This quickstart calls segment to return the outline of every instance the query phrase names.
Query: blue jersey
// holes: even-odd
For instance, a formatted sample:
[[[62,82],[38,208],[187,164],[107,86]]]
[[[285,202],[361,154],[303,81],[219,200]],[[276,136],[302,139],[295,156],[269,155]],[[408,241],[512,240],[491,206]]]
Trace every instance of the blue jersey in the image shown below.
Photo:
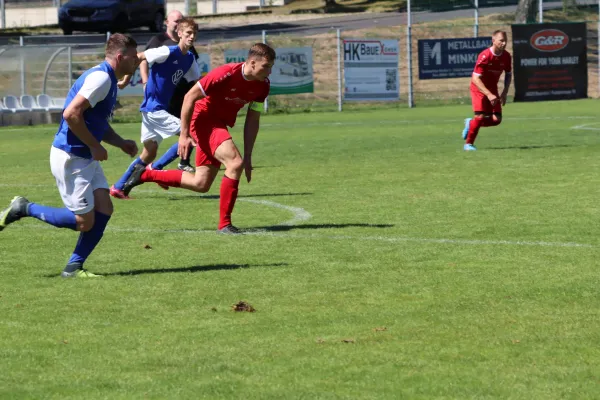
[[[147,112],[151,112],[161,110],[168,110],[170,101],[177,85],[182,78],[192,82],[200,77],[199,69],[196,63],[195,56],[189,51],[184,55],[177,44],[176,46],[165,46],[153,49],[145,50],[146,58],[150,66],[148,81],[145,88],[144,96],[144,100],[140,107],[140,111]]]
[[[88,129],[96,139],[100,142],[109,127],[109,121],[112,116],[117,97],[117,80],[114,71],[106,61],[101,64],[86,71],[78,78],[68,93],[63,110],[64,111],[79,93],[90,102],[91,107],[85,110],[83,114],[84,121]],[[63,117],[53,142],[53,146],[73,155],[85,158],[92,158],[90,150],[70,129]]]

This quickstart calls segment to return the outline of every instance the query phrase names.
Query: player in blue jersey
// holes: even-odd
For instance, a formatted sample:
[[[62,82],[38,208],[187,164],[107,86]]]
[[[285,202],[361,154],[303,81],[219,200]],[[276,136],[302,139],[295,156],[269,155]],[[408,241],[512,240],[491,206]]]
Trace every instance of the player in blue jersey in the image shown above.
[[[164,46],[147,50],[137,55],[141,61],[146,60],[150,68],[148,80],[144,90],[144,100],[140,108],[142,113],[141,140],[144,147],[140,156],[133,161],[120,179],[110,189],[110,195],[116,198],[127,199],[129,193],[123,190],[134,169],[138,165],[146,166],[151,169],[151,162],[155,159],[159,145],[165,138],[179,134],[181,127],[180,119],[169,113],[169,104],[177,85],[182,78],[189,82],[194,82],[200,78],[200,71],[194,55],[190,50],[193,45],[197,30],[197,26],[194,20],[190,18],[182,18],[178,23],[179,44],[175,46]]]
[[[60,209],[31,202],[20,196],[15,197],[9,206],[0,213],[0,231],[10,224],[24,217],[33,217],[56,227],[72,229],[81,232],[74,251],[61,275],[63,277],[94,277],[99,276],[86,271],[82,266],[101,239],[113,211],[113,206],[109,195],[108,184],[99,162],[108,159],[107,150],[101,145],[102,141],[117,147],[133,157],[138,151],[135,141],[125,140],[114,131],[109,123],[117,97],[117,81],[127,74],[132,74],[139,63],[136,51],[137,43],[131,37],[121,34],[113,34],[107,42],[104,62],[84,72],[73,85],[67,96],[61,122],[52,144],[50,155],[50,165],[65,207]]]

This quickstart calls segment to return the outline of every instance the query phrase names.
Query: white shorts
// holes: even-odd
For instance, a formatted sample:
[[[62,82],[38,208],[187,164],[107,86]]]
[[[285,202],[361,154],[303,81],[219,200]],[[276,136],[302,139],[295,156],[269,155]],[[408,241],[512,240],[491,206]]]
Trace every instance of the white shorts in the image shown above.
[[[94,191],[98,189],[108,189],[109,185],[99,162],[94,160],[78,157],[52,146],[50,156],[50,164],[52,173],[55,177],[59,192],[66,207],[68,209],[76,214],[84,214],[94,210]]]
[[[179,134],[181,127],[180,119],[163,110],[151,112],[142,112],[141,139],[142,143],[149,140],[155,141],[159,145],[163,139]]]

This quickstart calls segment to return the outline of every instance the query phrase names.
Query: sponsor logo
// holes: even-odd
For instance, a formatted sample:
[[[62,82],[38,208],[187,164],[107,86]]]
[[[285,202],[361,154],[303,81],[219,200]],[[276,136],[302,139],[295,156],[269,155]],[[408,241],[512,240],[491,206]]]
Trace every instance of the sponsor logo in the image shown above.
[[[178,64],[178,60],[176,60],[172,63],[174,64]]]
[[[540,51],[545,52],[554,52],[560,50],[564,48],[568,45],[569,41],[568,35],[561,31],[556,29],[548,29],[539,31],[532,35],[530,39],[530,45],[534,48]]]
[[[172,83],[175,85],[177,85],[180,80],[183,76],[183,70],[180,69],[175,72],[172,77]]]

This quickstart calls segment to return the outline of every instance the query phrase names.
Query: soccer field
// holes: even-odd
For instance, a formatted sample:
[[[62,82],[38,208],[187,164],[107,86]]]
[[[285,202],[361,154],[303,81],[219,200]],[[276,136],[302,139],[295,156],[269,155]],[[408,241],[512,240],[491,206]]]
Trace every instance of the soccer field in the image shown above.
[[[220,177],[206,196],[174,188],[165,192],[152,183],[135,188],[130,201],[114,200],[115,213],[100,244],[85,265],[91,272],[107,275],[99,279],[61,280],[60,273],[76,242],[77,233],[52,228],[32,218],[17,222],[0,233],[0,398],[171,399],[429,399],[433,398],[562,399],[598,398],[600,391],[599,203],[600,191],[600,118],[596,100],[506,105],[502,126],[480,130],[476,152],[463,152],[460,134],[470,106],[264,116],[253,158],[255,166],[252,184],[242,181],[232,222],[250,233],[237,237],[216,234]],[[5,207],[16,194],[47,205],[62,206],[49,166],[49,149],[56,127],[0,129],[0,207]],[[102,164],[110,184],[114,182],[130,162],[126,155],[108,145],[109,159]],[[121,124],[114,129],[128,138],[139,139],[139,124]],[[233,312],[231,306],[241,300],[251,303],[257,312]],[[241,117],[232,134],[241,148]]]

